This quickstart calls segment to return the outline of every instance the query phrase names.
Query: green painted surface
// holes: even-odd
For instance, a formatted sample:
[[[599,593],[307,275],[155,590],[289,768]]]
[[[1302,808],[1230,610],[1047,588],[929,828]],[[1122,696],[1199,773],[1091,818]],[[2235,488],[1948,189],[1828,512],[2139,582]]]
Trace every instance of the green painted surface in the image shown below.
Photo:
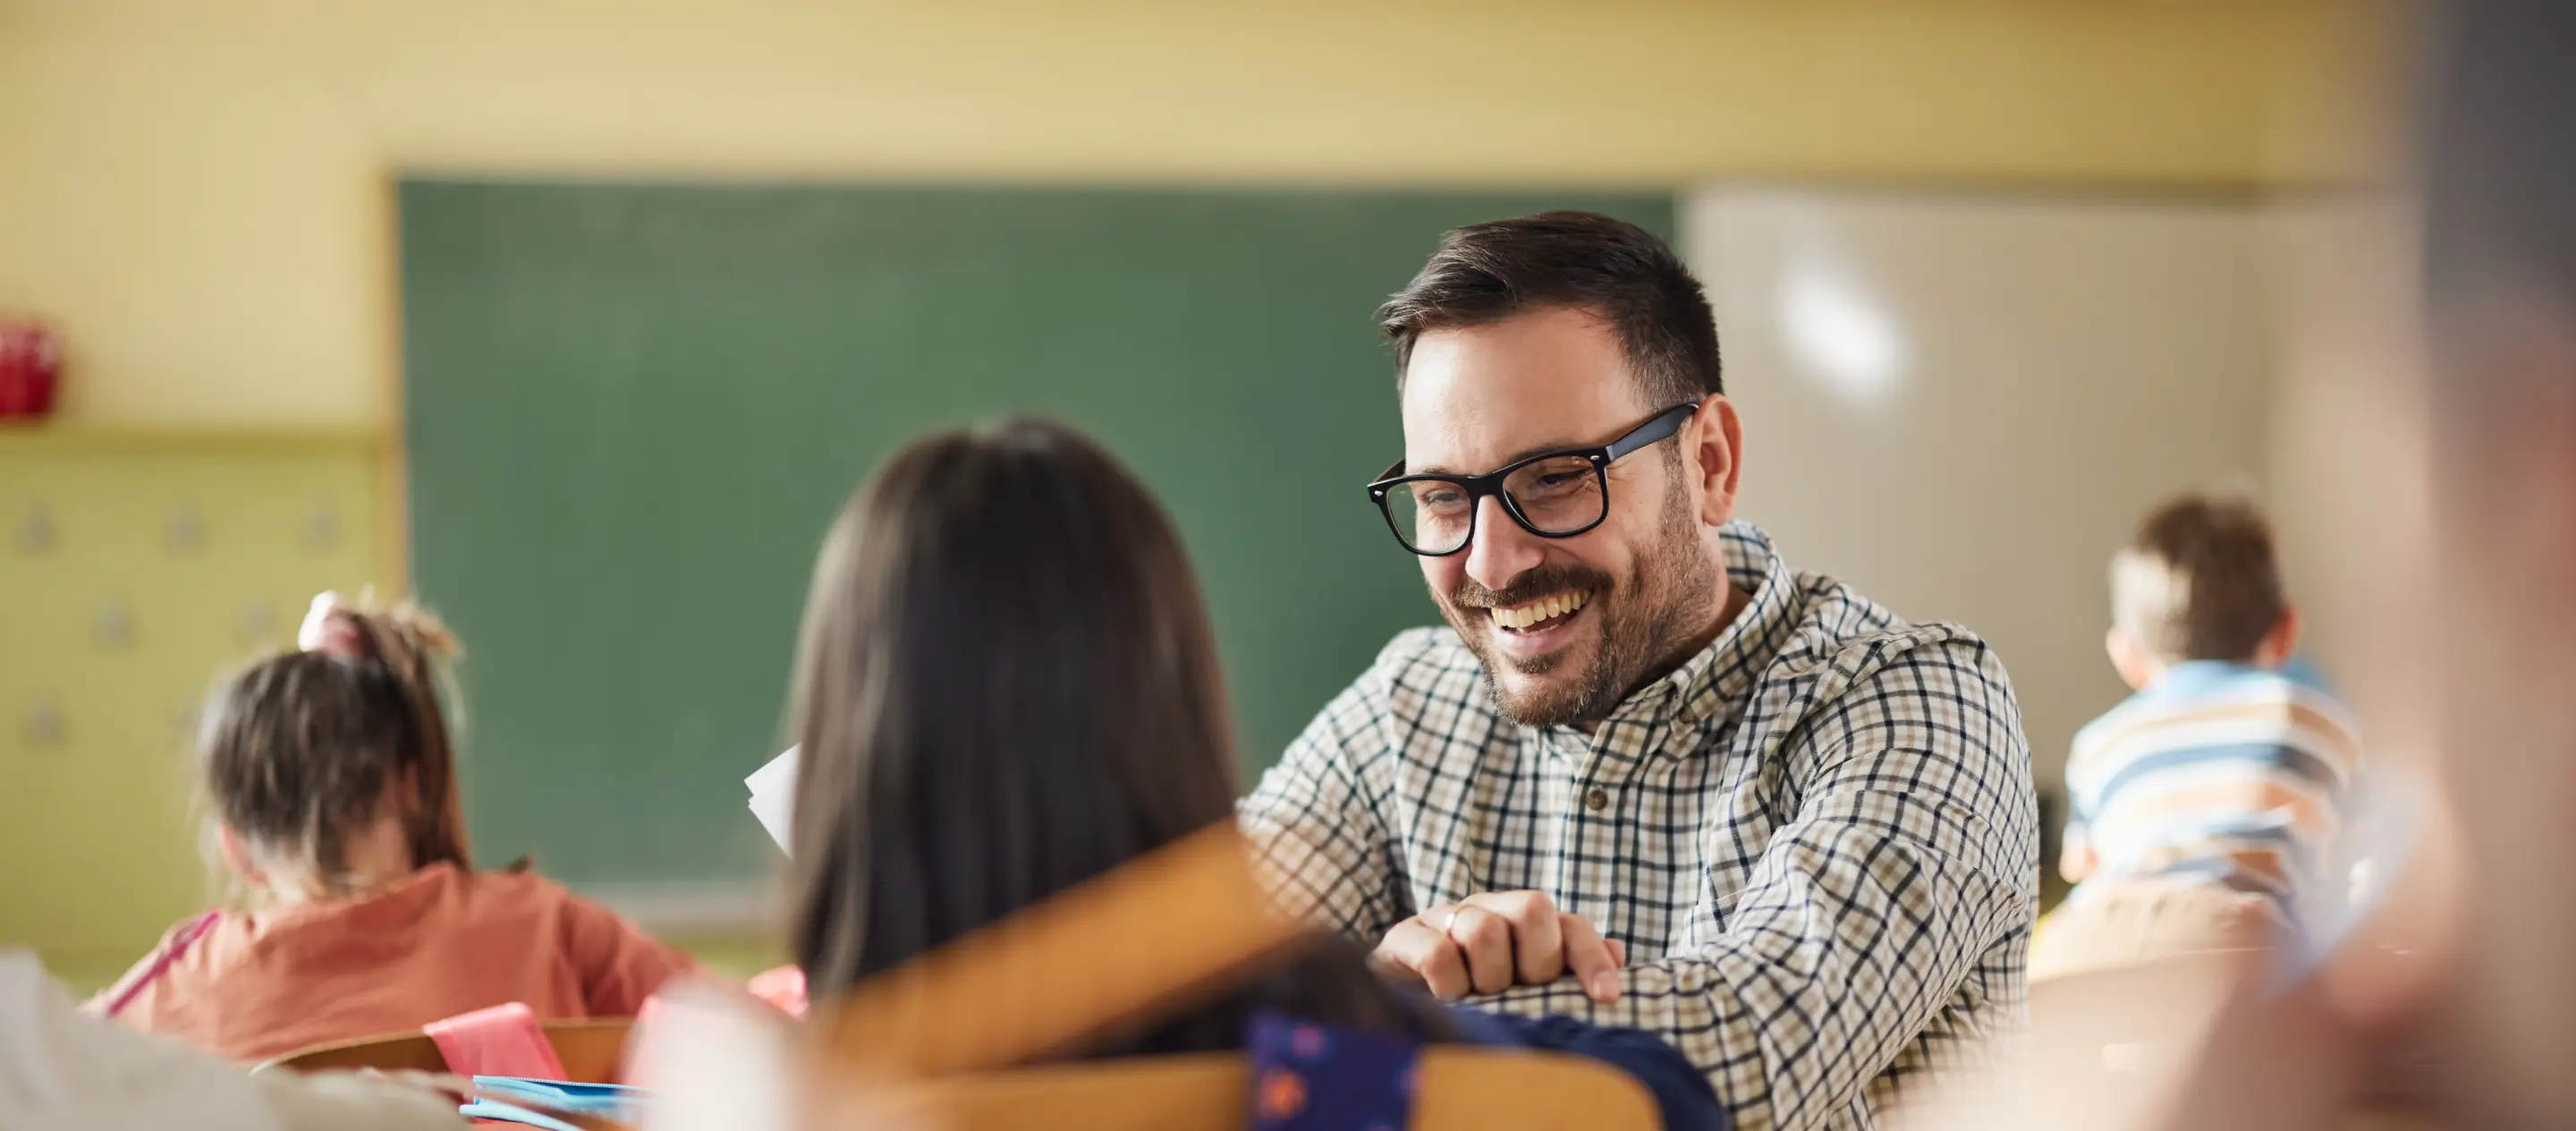
[[[723,879],[775,868],[776,852],[745,812],[740,779],[779,748],[792,643],[814,553],[831,515],[890,448],[921,429],[1027,410],[1058,415],[1100,436],[1152,486],[1181,527],[1216,619],[1249,769],[1265,766],[1398,628],[1433,621],[1414,563],[1388,539],[1360,486],[1401,452],[1387,351],[1373,336],[1372,308],[1413,273],[1445,227],[1559,206],[1602,209],[1670,234],[1671,196],[1621,193],[1145,190],[408,182],[401,187],[402,276],[412,533],[418,587],[467,642],[467,783],[478,852],[496,861],[533,851],[541,868],[574,881]]]

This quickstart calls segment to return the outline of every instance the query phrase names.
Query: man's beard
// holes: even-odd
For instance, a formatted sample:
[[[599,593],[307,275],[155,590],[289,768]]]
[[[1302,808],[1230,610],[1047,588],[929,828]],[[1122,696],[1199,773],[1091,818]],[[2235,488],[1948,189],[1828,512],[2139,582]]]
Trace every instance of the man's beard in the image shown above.
[[[1622,585],[1606,572],[1580,565],[1543,565],[1523,575],[1499,593],[1467,580],[1441,604],[1444,613],[1487,673],[1486,682],[1498,712],[1517,723],[1535,727],[1590,724],[1605,718],[1651,674],[1682,659],[1671,653],[1703,627],[1710,606],[1717,600],[1719,570],[1703,550],[1685,491],[1677,483],[1667,495],[1654,552],[1639,558]],[[1494,646],[1490,607],[1520,605],[1554,593],[1590,593],[1586,609],[1598,618],[1597,643],[1586,669],[1574,677],[1518,691],[1507,690],[1497,673],[1507,669],[1526,676],[1544,676],[1568,663],[1567,649],[1527,660],[1503,655]]]

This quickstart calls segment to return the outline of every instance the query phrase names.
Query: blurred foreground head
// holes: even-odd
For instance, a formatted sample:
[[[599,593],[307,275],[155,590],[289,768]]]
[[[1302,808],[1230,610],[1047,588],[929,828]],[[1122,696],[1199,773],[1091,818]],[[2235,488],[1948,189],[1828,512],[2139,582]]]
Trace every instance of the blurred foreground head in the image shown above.
[[[2565,879],[2576,867],[2576,614],[2576,6],[2561,0],[2463,0],[2439,20],[2427,160],[2426,277],[2433,363],[2429,392],[2434,464],[2441,768],[2465,854],[2462,947],[2455,990],[2462,1113],[2484,1126],[2555,1124],[2576,1110],[2576,961],[2576,895]]]
[[[1229,720],[1209,620],[1176,533],[1145,489],[1100,448],[1063,426],[1023,418],[983,429],[932,434],[898,451],[861,486],[832,528],[813,573],[793,687],[793,726],[802,751],[793,825],[796,904],[791,943],[817,1000],[1230,816],[1237,789]]]
[[[2328,578],[2373,597],[2359,672],[2381,678],[2365,706],[2375,735],[2371,776],[2426,811],[2427,836],[2395,838],[2406,875],[2317,970],[2251,971],[2251,978],[2143,981],[2120,996],[2080,1002],[2071,1022],[2040,1019],[2043,986],[2032,993],[2040,1057],[2100,1057],[2081,1032],[2154,1011],[2193,1048],[2122,1095],[2042,1085],[2017,1111],[1988,1104],[1945,1126],[2255,1128],[2351,1126],[2355,1108],[2429,1100],[2443,1126],[2562,1127],[2576,1108],[2576,969],[2576,890],[2576,670],[2576,128],[2576,5],[2560,0],[2455,0],[2428,6],[2421,150],[2423,303],[2383,312],[2424,330],[2428,366],[2403,369],[2402,390],[2355,372],[2307,408],[2342,426],[2359,459],[2331,459],[2340,495],[2330,501],[2348,551]],[[2343,342],[2386,344],[2383,326],[2343,323]],[[2346,261],[2372,272],[2387,265],[2367,255]],[[2405,492],[2429,487],[2424,516]]]

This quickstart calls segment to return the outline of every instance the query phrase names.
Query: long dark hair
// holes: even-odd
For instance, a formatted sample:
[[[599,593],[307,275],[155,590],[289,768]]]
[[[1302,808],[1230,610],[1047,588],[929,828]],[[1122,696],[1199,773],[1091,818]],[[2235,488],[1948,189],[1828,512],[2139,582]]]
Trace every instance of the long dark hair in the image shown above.
[[[1217,822],[1231,820],[1238,790],[1231,728],[1211,626],[1178,537],[1146,490],[1101,449],[1062,425],[1021,417],[981,430],[928,435],[895,454],[861,487],[832,528],[816,564],[802,630],[790,715],[801,752],[793,820],[793,949],[817,1000]],[[1287,1006],[1319,1020],[1429,1030],[1348,952],[1300,963]],[[1144,1042],[1151,1047],[1220,1047],[1239,1032],[1239,1003],[1206,1011]]]
[[[199,746],[200,767],[212,815],[263,851],[298,858],[312,867],[326,893],[341,893],[349,886],[342,853],[350,836],[399,803],[414,867],[442,862],[472,868],[456,778],[454,749],[438,691],[438,668],[460,651],[454,638],[434,616],[407,603],[388,608],[335,610],[349,630],[347,651],[288,651],[250,665],[221,684],[211,696]]]

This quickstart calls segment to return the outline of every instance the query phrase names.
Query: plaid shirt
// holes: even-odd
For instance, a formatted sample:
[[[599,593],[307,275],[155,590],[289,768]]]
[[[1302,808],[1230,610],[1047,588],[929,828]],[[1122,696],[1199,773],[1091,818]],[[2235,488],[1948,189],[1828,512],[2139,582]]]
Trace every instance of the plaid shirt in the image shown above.
[[[1723,533],[1730,579],[1752,596],[1742,614],[1704,651],[1630,697],[1593,732],[1518,726],[1498,715],[1475,658],[1448,628],[1408,630],[1298,738],[1240,810],[1281,898],[1310,917],[1371,942],[1420,909],[1486,891],[1538,889],[1628,947],[1627,992],[1612,1006],[1593,1004],[1572,979],[1484,996],[1478,1004],[1515,1013],[1568,1015],[1662,1034],[1704,1070],[1741,1129],[1869,1126],[1911,1080],[1985,1063],[1989,1040],[2018,1034],[2027,1021],[2025,960],[2037,899],[2037,815],[2028,748],[2004,669],[1982,640],[1955,625],[1910,625],[1830,578],[1790,572],[1757,528],[1737,522]]]

